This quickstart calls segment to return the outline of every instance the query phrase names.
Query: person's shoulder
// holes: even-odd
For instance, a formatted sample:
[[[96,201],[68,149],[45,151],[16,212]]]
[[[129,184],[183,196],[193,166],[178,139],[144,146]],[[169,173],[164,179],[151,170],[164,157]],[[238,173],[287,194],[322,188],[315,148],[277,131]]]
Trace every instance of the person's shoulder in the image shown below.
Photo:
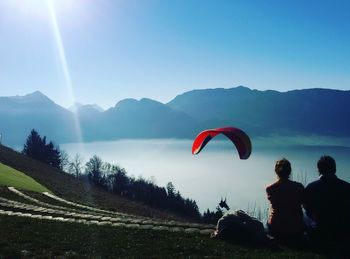
[[[337,178],[340,185],[344,186],[346,188],[350,188],[350,183],[344,180]]]
[[[286,183],[289,185],[289,188],[295,191],[300,192],[304,192],[304,188],[305,189],[303,185],[301,183],[294,181],[290,180]]]
[[[320,179],[317,180],[312,182],[307,185],[306,184],[305,191],[307,193],[311,193],[315,192],[322,187],[322,184]]]
[[[266,186],[266,192],[270,192],[271,190],[275,189],[278,184],[278,182],[273,182],[275,183],[272,183]]]
[[[299,182],[293,181],[290,182],[297,188],[304,189],[304,185]]]
[[[340,182],[345,185],[350,185],[350,183],[342,179],[338,178],[337,178],[339,182]]]
[[[310,190],[317,187],[320,183],[320,182],[319,178],[318,180],[316,180],[308,184],[305,188],[306,190]]]

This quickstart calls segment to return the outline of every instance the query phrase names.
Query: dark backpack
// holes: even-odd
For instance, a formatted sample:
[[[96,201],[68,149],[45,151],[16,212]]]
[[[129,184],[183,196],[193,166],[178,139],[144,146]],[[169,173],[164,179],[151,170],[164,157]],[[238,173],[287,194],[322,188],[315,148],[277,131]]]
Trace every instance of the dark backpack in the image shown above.
[[[213,237],[237,243],[246,244],[259,244],[265,242],[267,238],[263,224],[257,219],[248,215],[243,210],[237,210],[226,214],[219,219],[217,225],[216,230],[213,235]]]

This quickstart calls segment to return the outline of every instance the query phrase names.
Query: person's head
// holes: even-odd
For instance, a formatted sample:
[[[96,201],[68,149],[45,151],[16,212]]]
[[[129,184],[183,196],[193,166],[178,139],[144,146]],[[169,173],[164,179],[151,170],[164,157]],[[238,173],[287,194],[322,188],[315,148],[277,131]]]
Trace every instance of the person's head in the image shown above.
[[[320,175],[330,176],[331,175],[335,175],[336,171],[336,163],[334,159],[330,156],[323,155],[319,160],[317,164],[318,170]]]
[[[279,179],[288,179],[291,173],[291,165],[289,161],[287,159],[283,158],[283,159],[276,161],[275,167],[275,171]]]

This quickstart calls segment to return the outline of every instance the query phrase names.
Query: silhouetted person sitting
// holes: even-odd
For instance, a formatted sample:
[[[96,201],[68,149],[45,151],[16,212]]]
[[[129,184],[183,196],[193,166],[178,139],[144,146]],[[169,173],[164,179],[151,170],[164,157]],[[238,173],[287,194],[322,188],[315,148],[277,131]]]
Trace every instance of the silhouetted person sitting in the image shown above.
[[[303,219],[302,205],[304,197],[304,188],[302,184],[288,179],[291,173],[291,164],[287,159],[277,160],[275,167],[275,172],[277,176],[277,181],[270,185],[266,189],[267,197],[270,202],[270,205],[268,221],[268,228],[269,234],[281,242],[285,242],[295,244],[295,243],[299,244],[303,237],[304,228]]]
[[[311,239],[321,246],[325,245],[325,244],[338,246],[349,242],[350,220],[350,184],[336,177],[336,164],[334,159],[329,156],[322,156],[317,163],[318,170],[320,175],[319,180],[310,183],[306,188],[304,209],[305,208],[307,216],[311,218],[314,222],[313,227],[309,231]]]

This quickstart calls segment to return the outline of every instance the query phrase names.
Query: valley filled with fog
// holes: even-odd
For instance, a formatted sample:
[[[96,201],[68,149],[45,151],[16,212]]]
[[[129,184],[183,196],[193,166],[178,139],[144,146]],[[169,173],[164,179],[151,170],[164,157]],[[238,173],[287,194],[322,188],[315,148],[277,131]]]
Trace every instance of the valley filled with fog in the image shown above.
[[[198,155],[191,155],[192,140],[160,139],[138,140],[125,140],[84,143],[73,143],[61,145],[61,149],[65,150],[71,156],[79,153],[86,161],[96,154],[101,157],[103,161],[118,165],[126,169],[129,176],[140,177],[153,181],[160,186],[166,186],[167,182],[172,182],[177,190],[185,197],[195,199],[201,212],[208,208],[214,210],[222,197],[227,198],[227,202],[231,209],[248,209],[254,207],[267,208],[267,201],[265,191],[266,185],[275,181],[274,165],[276,160],[285,157],[292,163],[292,178],[305,184],[318,178],[316,163],[320,156],[325,154],[333,156],[337,163],[337,176],[350,181],[350,143],[348,139],[300,137],[277,137],[252,139],[253,150],[249,160],[240,160],[237,151],[231,142],[219,137],[218,140],[211,141]]]

